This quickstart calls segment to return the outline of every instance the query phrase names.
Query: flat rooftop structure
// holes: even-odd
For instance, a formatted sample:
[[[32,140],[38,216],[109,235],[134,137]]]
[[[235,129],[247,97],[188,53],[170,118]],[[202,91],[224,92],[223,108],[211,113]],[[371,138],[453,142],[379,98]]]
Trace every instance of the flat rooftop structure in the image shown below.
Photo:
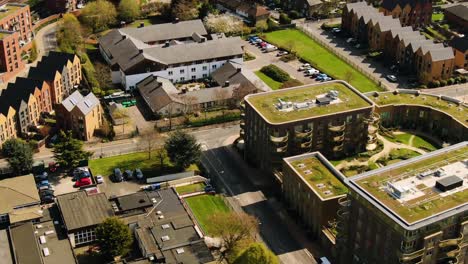
[[[14,13],[18,10],[26,6],[21,4],[16,3],[14,4],[6,4],[2,6],[0,6],[0,19],[2,19]]]
[[[15,263],[40,264],[44,264],[41,259],[41,254],[42,254],[39,250],[34,233],[34,228],[32,222],[28,222],[11,228],[10,229],[11,242],[13,246],[13,250],[15,257]]]
[[[249,95],[245,97],[245,101],[251,106],[262,116],[264,120],[272,124],[279,124],[286,123],[339,113],[354,110],[369,108],[373,106],[373,102],[354,88],[343,81],[332,81],[329,82],[311,85],[307,85]],[[337,91],[337,97],[327,104],[321,104],[317,103],[317,98],[322,98],[332,91]],[[279,101],[292,104],[283,109],[278,108]]]
[[[298,176],[302,178],[317,195],[323,200],[325,200],[346,194],[348,190],[342,181],[345,177],[338,171],[318,152],[314,152],[286,158],[284,160],[293,170]]]
[[[468,209],[468,142],[463,142],[458,144],[429,153],[421,156],[368,172],[349,178],[349,187],[354,190],[390,217],[403,226],[416,228],[440,220]],[[436,188],[436,182],[449,178],[455,176],[463,180],[463,185],[444,191]]]
[[[39,250],[41,251],[43,262],[45,264],[57,264],[68,263],[72,264],[77,262],[75,258],[71,244],[66,234],[64,234],[61,228],[60,223],[56,226],[53,221],[48,221],[38,224],[34,225],[35,229],[35,233],[36,241],[38,241]],[[49,256],[44,256],[44,251],[46,248],[49,253]],[[45,237],[45,243],[41,243],[41,237]]]
[[[439,97],[434,95],[426,94],[413,90],[408,91],[402,90],[397,90],[399,93],[390,92],[372,93],[368,96],[379,106],[390,105],[412,105],[428,107],[445,113],[451,116],[465,126],[468,126],[468,106],[463,104],[461,101],[451,98],[443,96]]]

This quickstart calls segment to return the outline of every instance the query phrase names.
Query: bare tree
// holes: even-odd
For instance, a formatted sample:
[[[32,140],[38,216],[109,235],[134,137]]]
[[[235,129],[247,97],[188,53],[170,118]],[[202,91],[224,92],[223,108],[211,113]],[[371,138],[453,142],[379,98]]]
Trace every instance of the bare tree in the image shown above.
[[[117,108],[113,113],[112,115],[115,120],[121,120],[122,126],[122,134],[124,134],[125,130],[125,125],[128,124],[130,119],[129,120],[128,110],[125,108]]]
[[[223,88],[219,88],[221,89],[218,89],[214,92],[214,96],[215,102],[217,106],[221,107],[221,110],[223,119],[224,119],[226,107],[227,100],[231,98],[232,94],[230,96],[228,89]]]
[[[251,93],[255,92],[256,88],[255,85],[247,82],[243,82],[245,83],[241,83],[238,87],[234,89],[232,96],[232,97],[236,103],[237,103],[243,100],[245,96]]]
[[[156,151],[156,157],[159,161],[160,167],[160,169],[163,169],[165,164],[164,162],[167,157],[167,153],[165,149],[163,148],[158,148]]]
[[[142,146],[148,154],[148,159],[151,159],[152,152],[157,148],[157,144],[158,134],[155,130],[149,130],[142,133],[141,138],[141,142]]]
[[[197,105],[198,107],[197,101],[198,103],[198,98],[194,96],[188,94],[184,94],[179,96],[184,106],[184,115],[188,115],[193,113],[193,111],[195,111],[198,109]]]
[[[252,239],[252,238],[258,231],[258,222],[256,218],[245,213],[228,212],[230,213],[217,213],[212,216],[210,221],[211,223],[211,231],[212,235],[216,236],[221,238],[225,249],[220,255],[221,260],[225,259],[229,254],[233,252],[237,245],[248,239]]]

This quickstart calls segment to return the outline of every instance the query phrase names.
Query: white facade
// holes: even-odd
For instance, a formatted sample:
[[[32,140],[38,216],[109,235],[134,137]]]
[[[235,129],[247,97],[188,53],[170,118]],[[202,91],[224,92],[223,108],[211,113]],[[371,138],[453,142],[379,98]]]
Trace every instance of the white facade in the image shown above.
[[[213,72],[220,68],[228,60],[219,60],[221,61],[203,62],[205,63],[186,65],[167,69],[162,71],[141,73],[140,74],[126,75],[123,71],[117,72],[112,72],[112,81],[115,83],[120,83],[124,86],[127,91],[135,88],[136,84],[150,75],[154,75],[162,77],[168,79],[174,83],[205,78],[210,76]],[[235,63],[242,64],[243,62],[243,57],[229,60]]]

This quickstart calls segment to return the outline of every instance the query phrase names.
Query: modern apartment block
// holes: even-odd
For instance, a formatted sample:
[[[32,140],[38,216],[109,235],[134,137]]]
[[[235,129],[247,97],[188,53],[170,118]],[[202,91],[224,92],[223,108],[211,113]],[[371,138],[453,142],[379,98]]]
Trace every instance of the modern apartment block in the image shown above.
[[[50,51],[47,56],[41,58],[36,67],[31,67],[29,71],[28,78],[45,81],[51,88],[53,104],[60,104],[64,98],[68,97],[74,90],[76,90],[82,79],[82,75],[80,58],[75,54],[60,52]]]
[[[99,100],[92,92],[85,96],[84,96],[78,91],[76,91],[66,98],[56,107],[57,119],[59,128],[66,130],[72,130],[76,137],[82,140],[89,141],[94,135],[95,131],[101,128],[103,124],[103,110]]]
[[[386,16],[364,2],[346,4],[342,16],[342,29],[353,36],[360,42],[369,46],[370,50],[377,51],[382,51],[387,62],[391,62],[398,66],[401,71],[416,74],[420,82],[425,83],[434,81],[447,79],[451,77],[455,66],[454,55],[452,49],[441,44],[436,44],[408,26],[408,27],[401,26],[399,20],[390,16]]]
[[[468,185],[467,178],[468,142],[464,142],[408,160],[397,163],[348,178],[347,185],[349,189],[348,199],[340,201],[337,241],[338,263],[380,263],[385,264],[402,263],[406,264],[421,263],[427,264],[438,263],[466,263],[468,235]]]
[[[245,142],[245,158],[257,164],[262,170],[270,172],[280,168],[284,157],[301,154],[313,151],[319,151],[327,157],[334,158],[356,153],[365,149],[368,138],[368,121],[372,117],[373,102],[344,81],[333,81],[322,84],[308,85],[257,94],[252,94],[245,97],[245,102],[242,106],[245,111],[241,114],[244,118],[241,124],[241,136]]]
[[[380,9],[386,16],[389,15],[395,18],[398,18],[403,26],[410,26],[416,28],[427,25],[431,23],[432,7],[432,1],[428,0],[383,0]]]
[[[13,3],[8,3],[0,7],[0,29],[11,31],[18,32],[20,36],[20,47],[28,43],[32,40],[33,36],[32,19],[31,17],[29,5],[25,4]]]
[[[208,34],[201,20],[187,21],[161,24],[136,28],[127,27],[113,30],[100,39],[99,44],[100,52],[111,67],[112,83],[120,83],[127,90],[132,90],[136,88],[136,84],[150,75],[156,75],[168,79],[174,83],[206,78],[228,61],[243,63],[243,51],[242,42],[239,37],[226,37],[222,34]]]

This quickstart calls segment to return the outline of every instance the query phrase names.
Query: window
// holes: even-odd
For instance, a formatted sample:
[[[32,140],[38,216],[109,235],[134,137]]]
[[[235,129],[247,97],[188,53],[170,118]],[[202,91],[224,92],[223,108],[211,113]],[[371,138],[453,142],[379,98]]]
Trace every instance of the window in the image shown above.
[[[191,67],[191,72],[196,72],[196,68],[194,66],[192,69]]]
[[[168,75],[171,76],[173,75],[173,71],[168,71]]]
[[[3,214],[5,215],[0,215],[0,223],[4,223],[8,222],[8,214]]]
[[[186,71],[183,69],[181,69],[180,72],[182,74]]]
[[[207,74],[203,74],[203,76],[205,79],[208,75]]]
[[[203,68],[203,71],[205,71],[207,70],[207,66],[203,66],[202,70]]]
[[[217,67],[217,65],[212,65],[212,69],[216,69]]]
[[[96,236],[94,230],[95,229],[87,229],[89,230],[84,230],[76,233],[74,234],[75,242],[76,245],[87,243],[96,240]]]
[[[194,76],[193,74],[191,77],[192,80],[195,80],[196,78],[195,74]]]
[[[181,76],[180,81],[185,81],[185,79],[186,78],[182,77]]]

